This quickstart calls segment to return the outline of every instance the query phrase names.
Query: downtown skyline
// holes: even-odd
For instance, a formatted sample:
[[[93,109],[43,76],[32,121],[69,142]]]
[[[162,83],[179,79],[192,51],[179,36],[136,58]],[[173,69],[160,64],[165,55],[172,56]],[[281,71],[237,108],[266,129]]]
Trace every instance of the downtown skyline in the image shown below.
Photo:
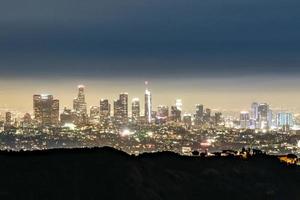
[[[184,105],[184,109],[187,113],[191,113],[194,109],[195,105],[200,103],[208,106],[213,109],[223,111],[237,111],[247,109],[249,104],[256,101],[263,102],[269,102],[275,110],[288,110],[299,113],[300,109],[298,102],[300,96],[297,90],[298,79],[287,81],[277,79],[275,84],[269,81],[264,76],[262,79],[242,77],[238,79],[193,79],[187,80],[157,79],[149,82],[149,87],[153,94],[152,101],[155,108],[160,105],[173,105],[176,99],[182,99]],[[0,103],[2,109],[9,109],[18,110],[24,112],[32,112],[31,94],[52,94],[61,100],[60,109],[72,106],[72,101],[76,93],[75,86],[83,83],[86,87],[86,95],[88,108],[92,106],[98,105],[101,98],[105,98],[111,101],[117,98],[118,94],[124,92],[129,93],[129,99],[135,98],[144,99],[143,95],[145,88],[144,81],[139,79],[127,80],[95,80],[80,81],[69,79],[45,80],[37,80],[20,79],[16,80],[6,80],[1,83]],[[22,98],[22,103],[19,102]]]

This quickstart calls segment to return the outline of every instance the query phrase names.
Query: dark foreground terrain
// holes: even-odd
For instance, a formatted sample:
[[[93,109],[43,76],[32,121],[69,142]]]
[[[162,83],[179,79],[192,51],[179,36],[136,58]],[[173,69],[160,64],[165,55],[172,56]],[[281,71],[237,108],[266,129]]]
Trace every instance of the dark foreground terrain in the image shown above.
[[[96,149],[76,149],[54,150],[35,152],[0,152],[0,199],[86,199],[152,199],[156,200],[165,199],[247,199],[251,200],[262,199],[284,199],[288,200],[300,199],[300,168],[295,166],[287,166],[279,162],[276,157],[268,156],[258,156],[245,160],[227,157],[214,158],[184,157],[168,152],[142,155],[137,157],[128,155],[120,151],[107,147]]]

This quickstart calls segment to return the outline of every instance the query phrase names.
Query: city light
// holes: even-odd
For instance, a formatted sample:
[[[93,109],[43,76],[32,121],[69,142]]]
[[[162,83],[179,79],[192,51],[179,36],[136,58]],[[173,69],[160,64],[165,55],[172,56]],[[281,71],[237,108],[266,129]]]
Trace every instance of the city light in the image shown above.
[[[125,129],[120,132],[120,136],[125,137],[129,136],[134,134],[134,132],[132,132],[128,129]]]
[[[181,99],[176,99],[168,105],[156,103],[157,107],[153,109],[152,94],[149,88],[148,82],[145,82],[146,88],[144,92],[144,100],[133,96],[130,101],[130,93],[120,92],[114,102],[107,98],[99,98],[98,104],[87,106],[85,86],[79,85],[71,108],[66,107],[60,112],[60,101],[51,94],[33,94],[33,114],[12,112],[6,110],[1,128],[0,141],[7,141],[5,137],[14,137],[14,142],[3,143],[2,148],[18,150],[25,149],[37,149],[70,147],[74,146],[111,146],[121,148],[129,153],[137,154],[137,152],[170,150],[182,154],[187,154],[194,150],[218,151],[224,149],[238,149],[242,147],[253,146],[271,154],[279,154],[286,152],[300,155],[300,142],[298,115],[286,110],[275,110],[270,104],[254,102],[245,110],[231,114],[224,114],[217,109],[212,109],[200,103],[194,106],[194,111],[186,112]]]

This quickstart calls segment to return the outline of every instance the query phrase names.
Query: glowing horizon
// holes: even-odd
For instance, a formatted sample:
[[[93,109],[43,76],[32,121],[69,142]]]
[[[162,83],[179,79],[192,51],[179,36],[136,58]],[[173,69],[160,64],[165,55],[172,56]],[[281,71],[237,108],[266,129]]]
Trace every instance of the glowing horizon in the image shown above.
[[[300,95],[297,91],[300,84],[300,78],[285,78],[277,79],[273,77],[239,77],[234,78],[181,79],[154,79],[149,82],[153,100],[153,109],[156,110],[157,106],[161,104],[169,106],[174,105],[177,98],[182,99],[183,105],[183,111],[189,113],[194,112],[196,104],[204,104],[204,106],[214,109],[233,111],[247,110],[252,102],[266,102],[272,105],[273,108],[285,110],[292,110],[295,112],[300,112],[300,106],[298,102]],[[145,87],[142,80],[137,78],[127,79],[103,79],[99,80],[93,79],[83,79],[71,78],[52,80],[28,79],[1,80],[0,103],[2,108],[7,108],[30,112],[32,111],[32,94],[51,94],[56,98],[60,100],[60,108],[67,107],[72,108],[72,100],[77,96],[77,85],[85,84],[85,91],[88,107],[93,106],[99,106],[100,99],[107,98],[111,103],[121,93],[128,92],[130,101],[134,98],[139,98],[143,108],[144,94]]]

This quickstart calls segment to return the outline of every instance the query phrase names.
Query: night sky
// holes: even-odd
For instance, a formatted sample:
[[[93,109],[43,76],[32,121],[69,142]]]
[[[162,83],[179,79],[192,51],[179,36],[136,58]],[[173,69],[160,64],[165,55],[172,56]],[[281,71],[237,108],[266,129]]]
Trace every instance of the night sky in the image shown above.
[[[27,109],[31,107],[31,96],[33,92],[49,91],[63,99],[62,104],[69,105],[76,94],[76,83],[89,84],[92,105],[101,97],[116,95],[124,90],[143,96],[143,80],[150,80],[153,88],[157,95],[156,100],[165,99],[162,95],[170,95],[170,100],[163,104],[172,104],[171,99],[185,96],[191,104],[204,102],[214,107],[246,107],[252,100],[263,101],[271,101],[278,106],[282,104],[297,107],[295,98],[299,98],[300,74],[300,29],[299,0],[101,0],[47,0],[2,0],[0,7],[0,74],[2,90],[0,92],[1,104]],[[244,102],[227,102],[224,95],[244,95]],[[17,103],[17,95],[26,95],[26,104]],[[279,95],[288,95],[290,99],[283,102],[278,102]],[[63,92],[62,89],[70,88],[68,92]],[[140,88],[135,87],[140,83]]]

